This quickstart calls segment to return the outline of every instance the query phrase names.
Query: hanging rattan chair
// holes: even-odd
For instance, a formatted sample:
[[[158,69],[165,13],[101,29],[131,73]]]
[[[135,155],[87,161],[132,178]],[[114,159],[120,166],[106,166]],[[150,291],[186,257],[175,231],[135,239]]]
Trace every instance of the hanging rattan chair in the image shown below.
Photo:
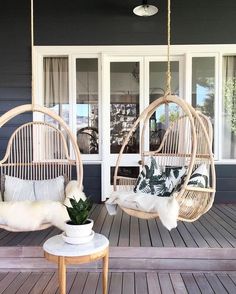
[[[125,139],[118,157],[114,174],[114,191],[123,190],[129,191],[133,189],[137,179],[119,176],[119,167],[124,165],[123,156],[125,148],[135,132],[139,130],[141,135],[140,148],[140,162],[143,166],[147,157],[153,156],[159,166],[184,166],[186,169],[186,176],[176,197],[180,207],[179,215],[178,219],[189,222],[194,221],[209,210],[214,200],[215,190],[215,172],[214,161],[212,151],[212,125],[208,118],[204,115],[198,112],[190,105],[182,99],[171,95],[166,95],[150,104],[142,113],[135,123]],[[149,138],[148,130],[149,121],[154,112],[158,110],[163,105],[171,105],[178,106],[180,115],[173,121],[169,125],[158,149],[154,151],[149,151],[149,147],[146,143]],[[208,187],[204,188],[188,186],[188,182],[192,173],[202,163],[206,164],[209,175]],[[121,207],[124,211],[130,215],[145,219],[155,218],[159,216],[157,213],[144,212],[123,207]]]
[[[0,127],[3,127],[7,122],[21,114],[27,112],[31,112],[32,114],[39,113],[49,118],[52,123],[48,123],[43,121],[34,121],[23,124],[16,129],[11,136],[7,145],[5,156],[0,162],[0,174],[27,180],[48,180],[64,175],[69,182],[72,177],[73,166],[76,173],[76,178],[78,182],[78,189],[82,189],[83,169],[79,149],[77,145],[76,139],[70,129],[60,116],[51,110],[41,106],[28,104],[17,107],[9,111],[0,117]],[[17,229],[1,224],[0,227],[10,231],[18,231]],[[49,223],[45,223],[36,230],[44,229],[52,225]],[[70,153],[73,153],[75,159],[71,159]],[[68,151],[71,145],[71,152]]]

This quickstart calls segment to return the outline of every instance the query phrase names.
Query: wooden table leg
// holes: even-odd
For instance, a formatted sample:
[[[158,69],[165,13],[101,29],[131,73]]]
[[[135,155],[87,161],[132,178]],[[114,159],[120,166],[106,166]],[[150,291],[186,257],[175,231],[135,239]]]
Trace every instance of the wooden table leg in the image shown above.
[[[107,294],[108,292],[108,266],[109,254],[109,250],[108,247],[105,255],[103,258],[103,294]]]
[[[59,266],[58,270],[59,270],[58,274],[59,278],[59,286],[60,294],[66,294],[66,271],[65,258],[62,256],[58,257],[59,259],[59,263],[58,267]]]

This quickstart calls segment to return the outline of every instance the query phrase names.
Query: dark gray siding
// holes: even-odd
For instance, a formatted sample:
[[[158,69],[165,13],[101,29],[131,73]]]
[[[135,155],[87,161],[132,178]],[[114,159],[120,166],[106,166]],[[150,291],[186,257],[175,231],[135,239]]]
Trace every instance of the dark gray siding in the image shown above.
[[[14,107],[22,104],[31,103],[31,70],[30,47],[30,14],[29,16],[30,1],[23,0],[21,1],[1,1],[0,2],[0,114],[1,114]],[[25,114],[24,116],[20,116],[17,118],[10,121],[7,125],[0,129],[0,153],[1,157],[4,154],[7,142],[11,133],[18,125],[31,119],[31,114]]]
[[[97,1],[91,0],[82,1],[74,0],[53,0],[47,1],[35,0],[35,45],[141,45],[166,44],[166,0],[157,1],[150,0],[150,3],[155,3],[159,8],[159,12],[156,16],[149,18],[142,18],[132,15],[132,8],[141,2],[136,0],[119,1],[115,0],[101,0]],[[10,1],[0,0],[0,115],[15,106],[31,102],[31,71],[30,38],[30,0],[14,0]],[[172,44],[236,44],[236,0],[230,0],[224,1],[220,0],[177,0],[172,2]],[[217,170],[217,202],[236,201],[236,165],[218,165]],[[101,189],[101,170],[99,165],[94,166],[88,165],[85,169],[84,183],[86,194],[92,196],[95,200],[100,199]],[[31,115],[27,114],[11,121],[7,126],[0,130],[0,154],[2,157],[9,136],[16,126],[31,119]]]
[[[36,45],[139,45],[166,44],[166,8],[167,0],[150,0],[149,3],[153,3],[159,7],[159,12],[154,16],[149,18],[137,17],[132,12],[133,8],[141,3],[141,0],[127,0],[123,1],[111,0],[101,0],[97,1],[93,0],[80,1],[76,0],[52,0],[48,1],[36,0],[35,3]],[[235,28],[236,20],[236,0],[172,0],[172,43],[177,44],[203,44],[236,43],[236,32]]]

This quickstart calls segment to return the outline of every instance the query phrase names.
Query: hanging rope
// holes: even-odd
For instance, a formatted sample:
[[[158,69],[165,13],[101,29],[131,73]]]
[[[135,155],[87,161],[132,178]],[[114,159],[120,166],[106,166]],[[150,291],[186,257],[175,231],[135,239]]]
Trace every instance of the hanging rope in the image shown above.
[[[31,71],[32,69],[31,78],[31,84],[32,90],[31,88],[32,102],[32,107],[34,108],[35,103],[34,90],[34,5],[33,0],[31,0]]]
[[[165,96],[171,94],[171,73],[170,56],[170,51],[171,33],[171,0],[168,0],[168,6],[167,11],[168,9],[167,18],[167,40],[168,44],[167,49],[167,72],[166,89]]]

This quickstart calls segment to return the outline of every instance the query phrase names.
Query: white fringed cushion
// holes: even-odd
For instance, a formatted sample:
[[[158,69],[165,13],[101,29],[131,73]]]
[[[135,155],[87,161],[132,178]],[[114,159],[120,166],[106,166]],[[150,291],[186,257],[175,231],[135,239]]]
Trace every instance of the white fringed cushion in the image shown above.
[[[60,176],[54,179],[38,181],[27,180],[23,180],[15,177],[7,176],[6,174],[5,178],[5,182],[4,201],[23,201],[28,200],[32,201],[39,200],[50,200],[63,202],[64,198],[64,177]]]

